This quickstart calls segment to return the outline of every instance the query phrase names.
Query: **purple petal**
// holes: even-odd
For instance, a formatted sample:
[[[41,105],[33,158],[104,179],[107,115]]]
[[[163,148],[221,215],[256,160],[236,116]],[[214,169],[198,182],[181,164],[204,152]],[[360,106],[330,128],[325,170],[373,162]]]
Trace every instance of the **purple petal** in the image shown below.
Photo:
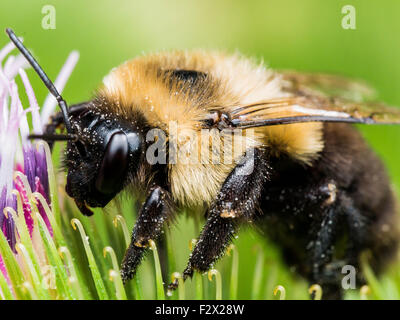
[[[53,231],[50,222],[44,209],[41,203],[39,201],[37,205],[37,206],[40,213],[51,235],[52,237],[53,235]],[[35,180],[36,182],[36,186],[35,191],[41,193],[46,199],[46,194],[42,184],[40,180],[37,176]],[[47,198],[46,201],[48,202]]]
[[[29,147],[23,148],[23,153],[24,169],[23,171],[26,176],[30,186],[33,191],[35,186],[36,168],[36,154],[35,156],[36,150],[31,146]]]
[[[46,200],[49,205],[50,205],[49,189],[48,174],[46,158],[46,155],[44,150],[41,146],[35,153],[36,165],[36,169],[35,173],[40,182],[40,184],[43,188],[43,193],[42,193]]]
[[[14,222],[9,214],[8,218],[6,218],[3,212],[4,208],[9,207],[16,209],[16,197],[12,193],[8,193],[6,188],[3,188],[0,194],[0,208],[2,211],[0,215],[0,225],[3,232],[6,237],[8,242],[13,250],[15,250],[16,239],[15,235]]]
[[[32,216],[32,212],[31,208],[26,189],[24,187],[23,183],[19,177],[17,177],[16,181],[15,186],[21,197],[25,220],[31,237],[33,232],[34,222]]]

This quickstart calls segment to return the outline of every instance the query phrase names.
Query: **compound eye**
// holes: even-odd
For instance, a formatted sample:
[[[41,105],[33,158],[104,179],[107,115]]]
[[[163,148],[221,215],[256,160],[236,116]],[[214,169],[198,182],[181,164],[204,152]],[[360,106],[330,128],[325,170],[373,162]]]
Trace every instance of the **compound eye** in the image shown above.
[[[127,136],[122,132],[116,132],[111,137],[107,145],[106,149],[95,184],[96,189],[103,194],[110,194],[117,193],[121,189],[128,166],[128,162],[129,150]]]

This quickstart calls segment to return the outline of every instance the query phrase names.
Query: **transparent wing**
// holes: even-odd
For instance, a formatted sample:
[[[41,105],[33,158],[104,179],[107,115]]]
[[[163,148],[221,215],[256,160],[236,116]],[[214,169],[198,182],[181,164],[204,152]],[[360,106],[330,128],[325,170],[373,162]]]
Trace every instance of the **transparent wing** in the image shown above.
[[[312,73],[302,73],[294,71],[281,71],[280,74],[284,82],[284,90],[300,95],[306,94],[307,95],[312,94],[343,98],[346,100],[356,102],[363,102],[375,100],[377,95],[375,90],[362,80],[357,80],[335,75]]]
[[[400,108],[386,106],[382,103],[372,102],[375,92],[364,84],[336,76],[304,74],[287,72],[282,74],[284,81],[284,90],[293,96],[289,97],[262,101],[250,105],[234,107],[231,113],[231,121],[235,126],[244,128],[294,123],[305,122],[342,122],[372,124],[400,124]]]

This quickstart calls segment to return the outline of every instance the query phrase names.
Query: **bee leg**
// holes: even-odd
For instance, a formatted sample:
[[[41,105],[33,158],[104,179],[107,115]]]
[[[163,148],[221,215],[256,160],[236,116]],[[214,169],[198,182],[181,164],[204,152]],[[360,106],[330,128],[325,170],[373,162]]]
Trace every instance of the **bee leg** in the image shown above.
[[[356,273],[355,283],[358,287],[365,284],[365,279],[362,273],[359,259],[362,252],[367,246],[368,241],[370,237],[369,230],[369,226],[371,222],[365,215],[362,215],[360,211],[354,206],[351,198],[347,197],[343,197],[342,203],[344,216],[349,232],[348,231],[349,237],[348,246],[347,248],[345,265],[353,267]]]
[[[163,279],[165,279],[169,278],[169,271],[168,258],[167,239],[166,235],[167,229],[166,231],[164,227],[164,230],[158,238],[156,242],[157,248],[158,253],[161,267],[161,271]]]
[[[170,213],[169,196],[168,192],[159,186],[155,186],[150,191],[150,193],[147,198],[139,213],[138,218],[132,233],[131,243],[126,251],[125,256],[122,263],[121,272],[122,279],[124,283],[133,278],[145,252],[149,246],[149,240],[156,240],[159,236],[161,234],[164,223],[168,218]]]
[[[225,181],[214,203],[209,210],[208,218],[192,253],[187,266],[183,273],[184,279],[193,275],[194,270],[204,272],[210,269],[213,263],[223,255],[224,251],[234,236],[235,232],[240,224],[252,221],[256,216],[256,209],[262,192],[262,188],[268,178],[268,167],[263,150],[255,149],[247,152],[243,159],[230,174]],[[176,289],[178,283],[174,282],[169,285],[170,290]]]
[[[366,240],[366,219],[361,214],[358,209],[354,207],[351,199],[344,194],[340,194],[337,204],[333,205],[328,208],[319,228],[314,244],[312,253],[313,269],[313,279],[314,283],[320,283],[323,289],[323,298],[328,299],[338,299],[342,298],[343,292],[341,285],[342,273],[342,267],[346,265],[351,265],[356,269],[357,275],[359,270],[358,258],[361,251]],[[346,225],[349,231],[348,234],[349,239],[347,251],[344,260],[336,261],[332,261],[337,231],[342,225]]]
[[[333,254],[334,246],[336,239],[337,228],[340,220],[340,212],[337,205],[327,207],[324,216],[318,227],[318,231],[316,236],[312,242],[310,250],[312,267],[312,283],[321,285],[323,293],[323,298],[341,298],[340,280],[338,283],[337,275],[338,276],[337,272],[328,272],[327,266],[331,263]]]
[[[346,222],[349,229],[349,243],[347,255],[349,262],[355,265],[359,264],[358,263],[358,257],[360,253],[364,247],[368,236],[367,232],[368,230],[368,219],[360,213],[358,209],[354,207],[351,199],[347,197],[341,197],[344,199],[342,201],[343,211],[345,215]]]

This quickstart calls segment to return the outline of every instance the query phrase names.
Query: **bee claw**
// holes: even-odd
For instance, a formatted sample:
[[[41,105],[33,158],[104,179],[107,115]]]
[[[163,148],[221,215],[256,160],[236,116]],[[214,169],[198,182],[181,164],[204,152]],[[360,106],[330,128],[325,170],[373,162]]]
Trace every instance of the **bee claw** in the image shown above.
[[[188,277],[192,278],[193,274],[193,270],[189,265],[184,271],[182,274],[182,280],[185,281]],[[172,292],[178,288],[179,284],[179,278],[176,278],[168,285],[167,290],[168,288],[168,292]]]
[[[179,283],[179,281],[180,280],[176,279],[168,285],[168,291],[173,292],[171,291],[175,291],[178,287]]]

